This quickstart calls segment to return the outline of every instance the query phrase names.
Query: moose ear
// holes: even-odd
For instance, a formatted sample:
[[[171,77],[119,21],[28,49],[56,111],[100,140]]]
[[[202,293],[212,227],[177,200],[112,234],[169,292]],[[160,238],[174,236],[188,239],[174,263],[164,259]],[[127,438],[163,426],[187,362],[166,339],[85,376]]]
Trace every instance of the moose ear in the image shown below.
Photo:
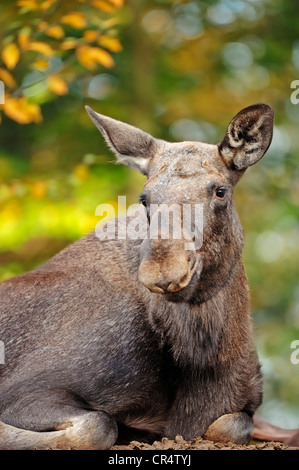
[[[241,111],[233,118],[228,127],[225,137],[219,146],[219,150],[222,157],[227,166],[232,169],[243,170],[252,165],[262,158],[271,143],[273,131],[273,124],[274,114],[273,110],[269,105],[261,103],[250,106]]]
[[[85,108],[93,122],[102,134],[106,142],[115,154],[116,154],[118,162],[138,170],[143,174],[147,174],[148,165],[150,158],[156,154],[162,142],[154,138],[147,133],[130,125],[124,123],[102,115],[97,113],[88,106],[85,107]]]

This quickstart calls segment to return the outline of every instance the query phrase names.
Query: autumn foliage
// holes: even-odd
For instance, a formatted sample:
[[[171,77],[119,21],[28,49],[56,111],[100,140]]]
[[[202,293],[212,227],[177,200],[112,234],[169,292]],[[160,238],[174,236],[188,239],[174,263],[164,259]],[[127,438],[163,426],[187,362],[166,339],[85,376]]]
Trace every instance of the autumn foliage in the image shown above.
[[[7,27],[0,54],[0,79],[5,85],[5,102],[0,108],[7,117],[21,124],[38,123],[42,121],[42,104],[56,96],[66,95],[75,76],[85,71],[95,71],[98,67],[109,68],[114,66],[113,54],[121,51],[122,47],[114,29],[119,20],[113,13],[123,5],[124,0],[80,0],[59,2],[58,0],[18,0],[14,6],[10,7],[12,20]],[[41,92],[38,96],[30,91],[39,85]],[[16,16],[19,20],[13,21]]]

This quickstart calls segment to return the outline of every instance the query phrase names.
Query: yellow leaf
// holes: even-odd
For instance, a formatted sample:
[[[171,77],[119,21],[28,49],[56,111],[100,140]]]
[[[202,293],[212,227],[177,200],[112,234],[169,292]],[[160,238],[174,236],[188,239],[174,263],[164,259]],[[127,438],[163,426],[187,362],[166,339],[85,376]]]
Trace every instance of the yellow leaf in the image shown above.
[[[50,75],[47,80],[49,88],[52,92],[58,95],[63,95],[67,94],[68,90],[68,86],[66,82],[60,77],[56,75]]]
[[[22,28],[18,35],[18,41],[21,48],[22,49],[26,49],[29,44],[30,40],[30,37],[31,29],[27,27],[23,27],[25,28]]]
[[[114,61],[112,57],[109,53],[104,50],[100,48],[88,46],[82,46],[77,49],[77,57],[79,62],[87,69],[92,70],[96,68],[97,64],[102,65],[107,68],[110,68],[114,66]]]
[[[91,5],[103,11],[108,11],[108,12],[112,11],[116,8],[122,7],[124,4],[124,0],[93,0]]]
[[[22,8],[27,8],[29,10],[37,10],[39,8],[36,0],[20,0],[17,2],[17,6]]]
[[[39,59],[41,60],[37,60],[32,64],[34,69],[41,70],[47,70],[49,67],[49,63],[48,61],[44,59]]]
[[[96,41],[99,35],[98,31],[92,30],[86,30],[83,35],[84,40],[88,42],[91,42]]]
[[[1,56],[4,63],[8,69],[14,69],[19,60],[20,56],[20,52],[18,47],[17,47],[15,43],[11,43],[9,44],[3,48]]]
[[[91,47],[87,46],[82,46],[78,48],[77,47],[76,54],[79,62],[86,68],[91,70],[95,68],[96,64],[92,56],[90,51]]]
[[[86,18],[84,14],[80,12],[73,12],[63,16],[61,19],[61,23],[65,24],[72,27],[76,29],[82,29],[86,27]]]
[[[76,48],[77,44],[78,44],[78,40],[76,39],[66,39],[65,41],[60,44],[60,49],[63,50],[68,50]]]
[[[57,0],[47,0],[43,2],[40,7],[42,11],[43,10],[46,10],[50,8],[54,3],[56,3]]]
[[[83,164],[78,164],[74,170],[74,174],[79,180],[83,181],[87,179],[89,174],[89,170],[87,166]]]
[[[43,42],[37,41],[33,41],[28,44],[27,49],[31,51],[38,52],[48,57],[52,56],[54,53],[54,52],[51,46]]]
[[[96,8],[105,12],[110,12],[114,10],[114,6],[109,2],[105,0],[93,0],[92,2],[92,6]]]
[[[4,69],[0,68],[0,80],[2,80],[7,87],[12,88],[16,87],[17,84],[14,78],[11,74],[11,73]]]
[[[36,104],[28,102],[27,98],[23,97],[16,98],[8,97],[3,108],[4,112],[8,117],[17,122],[21,124],[28,124],[33,122],[38,123],[42,121],[42,117],[40,107]]]
[[[46,31],[46,35],[47,35],[56,39],[60,39],[64,37],[65,34],[63,28],[59,25],[55,25],[57,26],[50,26]]]
[[[101,36],[98,41],[98,44],[107,49],[113,52],[119,52],[122,50],[122,46],[119,40],[116,38],[108,36]]]
[[[115,7],[122,7],[124,4],[124,0],[109,0],[110,2],[110,3],[114,4]]]

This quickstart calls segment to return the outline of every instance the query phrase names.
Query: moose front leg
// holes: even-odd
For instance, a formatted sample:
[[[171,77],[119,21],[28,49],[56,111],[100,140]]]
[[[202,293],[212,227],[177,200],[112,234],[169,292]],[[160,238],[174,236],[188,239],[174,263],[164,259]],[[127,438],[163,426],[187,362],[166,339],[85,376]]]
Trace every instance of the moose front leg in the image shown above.
[[[253,420],[246,412],[239,412],[224,414],[215,420],[209,426],[207,423],[211,422],[210,414],[209,410],[199,412],[194,410],[194,413],[186,413],[182,416],[179,412],[169,420],[166,430],[166,436],[173,439],[177,434],[182,435],[187,441],[196,437],[201,436],[205,439],[217,442],[231,442],[238,445],[247,445],[251,440],[254,428]]]
[[[185,440],[190,440],[200,436],[206,439],[221,442],[232,442],[239,445],[247,445],[251,440],[254,428],[252,416],[252,408],[256,408],[260,403],[256,398],[256,393],[248,387],[242,394],[240,390],[233,390],[232,383],[227,381],[223,375],[217,377],[212,373],[205,375],[199,374],[199,376],[195,375],[191,378],[185,377],[182,381],[183,385],[178,391],[169,414],[169,418],[166,428],[166,437],[173,438],[178,434],[183,436]]]
[[[247,445],[251,440],[254,428],[253,420],[247,413],[243,412],[238,412],[236,413],[226,414],[221,416],[210,425],[203,436],[205,439],[220,442],[232,442],[239,445]]]

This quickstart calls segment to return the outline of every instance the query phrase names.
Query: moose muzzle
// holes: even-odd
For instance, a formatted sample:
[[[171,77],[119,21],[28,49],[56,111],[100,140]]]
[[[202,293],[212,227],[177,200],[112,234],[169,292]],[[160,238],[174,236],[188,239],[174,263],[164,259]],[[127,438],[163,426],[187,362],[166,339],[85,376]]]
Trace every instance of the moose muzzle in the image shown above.
[[[178,226],[181,227],[181,222],[174,218],[172,225],[163,223],[156,224],[153,230],[154,223],[162,212],[157,210],[152,219],[150,225],[149,236],[143,241],[140,254],[141,258],[138,274],[138,278],[151,292],[162,294],[172,293],[180,290],[189,285],[195,271],[201,268],[199,266],[200,253],[194,249],[190,249],[192,242],[190,245],[191,233],[189,237],[185,230],[182,229],[180,238],[178,235]]]

